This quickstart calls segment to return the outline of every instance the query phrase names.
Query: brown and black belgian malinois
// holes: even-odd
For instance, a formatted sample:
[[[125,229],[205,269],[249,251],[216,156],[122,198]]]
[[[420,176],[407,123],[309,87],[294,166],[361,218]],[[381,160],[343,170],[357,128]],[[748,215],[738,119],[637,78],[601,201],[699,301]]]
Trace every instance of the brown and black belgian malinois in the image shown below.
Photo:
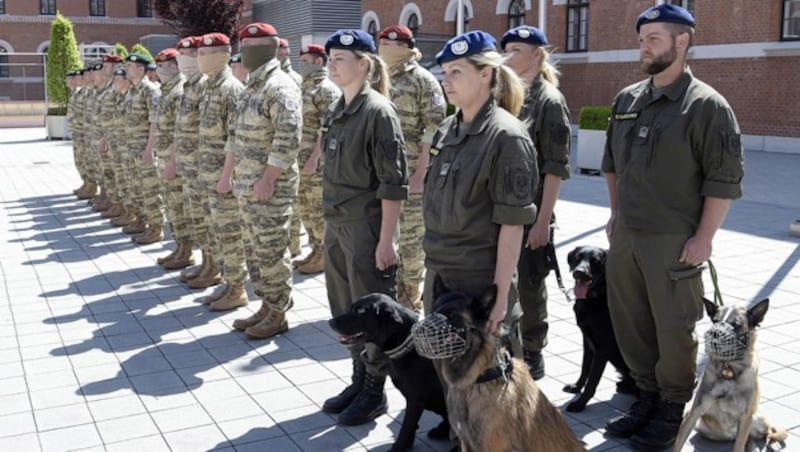
[[[748,309],[737,306],[721,307],[704,298],[705,309],[713,323],[705,335],[706,365],[701,382],[694,397],[692,407],[682,421],[673,451],[680,451],[694,426],[701,435],[715,441],[735,441],[733,451],[743,452],[750,438],[782,442],[788,437],[787,432],[772,425],[762,416],[756,414],[759,400],[758,373],[758,362],[755,351],[756,329],[765,316],[769,303],[768,299],[761,300]]]
[[[460,441],[462,452],[504,452],[511,451],[562,452],[585,451],[557,408],[552,405],[534,382],[522,360],[510,357],[497,334],[487,334],[485,326],[496,301],[497,287],[493,285],[481,296],[474,299],[456,291],[449,291],[437,275],[434,283],[432,312],[414,328],[415,347],[424,355],[440,360],[442,375],[448,387],[446,398],[449,420]],[[437,349],[456,351],[435,357]]]

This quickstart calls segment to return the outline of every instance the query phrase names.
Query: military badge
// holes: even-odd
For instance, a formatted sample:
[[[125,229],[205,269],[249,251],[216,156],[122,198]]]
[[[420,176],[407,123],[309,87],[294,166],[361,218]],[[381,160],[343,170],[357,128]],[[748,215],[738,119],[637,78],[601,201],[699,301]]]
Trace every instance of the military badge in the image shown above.
[[[463,40],[452,43],[450,47],[451,52],[455,55],[463,55],[468,51],[469,47],[467,41]]]
[[[658,9],[652,9],[645,14],[645,16],[648,20],[652,20],[657,18],[660,16],[660,12],[662,12]]]
[[[530,37],[530,31],[526,29],[519,29],[517,33],[519,37],[526,39],[526,38]]]
[[[345,34],[340,37],[340,43],[343,45],[348,46],[352,45],[354,41],[354,36]]]
[[[396,40],[397,38],[397,33],[395,32],[391,32],[388,34],[388,38],[391,40]]]
[[[255,35],[256,34],[258,30],[257,28],[258,27],[252,26],[248,28],[248,32],[253,35]]]

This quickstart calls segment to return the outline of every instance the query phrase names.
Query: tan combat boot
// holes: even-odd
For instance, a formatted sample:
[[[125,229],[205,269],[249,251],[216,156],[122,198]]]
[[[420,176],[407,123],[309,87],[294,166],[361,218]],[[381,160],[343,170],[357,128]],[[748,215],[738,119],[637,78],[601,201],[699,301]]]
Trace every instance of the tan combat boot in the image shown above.
[[[317,250],[312,250],[312,252],[308,255],[302,258],[293,260],[291,265],[295,268],[298,268],[299,266],[307,264],[310,260],[312,260],[317,252]]]
[[[140,217],[138,217],[136,222],[123,227],[122,232],[126,234],[140,234],[146,231],[146,224],[144,220]],[[131,241],[135,241],[136,237],[131,237]]]
[[[202,274],[188,282],[188,287],[195,289],[204,289],[222,283],[224,280],[212,255],[209,252],[209,263],[207,268],[205,274]]]
[[[187,283],[191,280],[195,279],[206,272],[206,270],[209,264],[208,252],[204,250],[202,252],[202,260],[200,266],[190,271],[182,272],[179,277],[180,281]]]
[[[162,226],[158,225],[150,225],[147,229],[143,235],[136,237],[135,241],[139,244],[150,244],[162,241],[164,237],[163,234],[163,230]]]
[[[111,220],[111,224],[118,227],[123,226],[123,227],[128,225],[133,224],[138,220],[133,209],[123,207],[124,211],[122,215]]]
[[[164,262],[163,267],[168,270],[175,270],[184,268],[196,264],[192,254],[192,246],[191,241],[181,241],[178,246],[182,246],[181,252],[168,261]]]
[[[248,305],[248,298],[243,284],[229,284],[229,289],[226,295],[217,301],[213,302],[210,306],[212,311],[225,311],[234,309]]]
[[[102,212],[110,208],[110,201],[107,195],[104,191],[100,191],[102,192],[96,197],[92,203],[92,209],[97,212]]]
[[[245,330],[245,334],[248,338],[261,339],[268,338],[284,332],[288,331],[289,327],[284,313],[277,310],[268,305],[268,311],[266,316],[261,321]]]
[[[120,216],[125,212],[121,204],[112,202],[111,207],[107,210],[101,213],[101,218],[116,218]]]
[[[171,260],[182,252],[183,244],[179,242],[174,250],[167,255],[166,256],[158,257],[156,261],[158,265],[162,265],[167,261]]]
[[[267,316],[271,310],[270,304],[265,301],[262,301],[262,304],[259,310],[247,318],[235,320],[233,323],[234,328],[240,331],[244,331],[249,328],[257,324]]]
[[[323,272],[325,263],[324,254],[318,251],[311,260],[304,264],[297,267],[298,271],[303,274],[315,274]]]
[[[78,199],[86,200],[90,200],[96,196],[97,188],[96,184],[92,182],[87,184],[86,190],[78,194]]]
[[[231,285],[226,282],[222,287],[217,289],[216,291],[209,295],[204,297],[202,303],[204,305],[209,305],[219,300],[224,298],[227,294],[231,287]]]
[[[78,193],[84,191],[86,187],[87,183],[86,181],[83,181],[81,186],[80,186],[72,191],[74,195],[78,195]]]

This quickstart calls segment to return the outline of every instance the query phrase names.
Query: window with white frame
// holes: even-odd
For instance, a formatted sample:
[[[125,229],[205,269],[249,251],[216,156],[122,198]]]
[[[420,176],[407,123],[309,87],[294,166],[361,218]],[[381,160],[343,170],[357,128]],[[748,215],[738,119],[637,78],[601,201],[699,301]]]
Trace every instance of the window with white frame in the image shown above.
[[[415,13],[411,13],[408,18],[407,22],[407,26],[411,31],[413,36],[416,36],[418,32],[419,26],[419,18],[417,14]]]
[[[588,38],[589,0],[568,0],[567,7],[567,40],[565,48],[567,52],[580,52],[588,50]]]
[[[0,45],[0,78],[8,78],[9,76],[8,51],[4,46]]]
[[[56,0],[40,0],[40,15],[55,15],[57,11]]]
[[[523,0],[512,0],[509,5],[508,14],[508,29],[514,28],[524,24],[525,22],[525,6]]]
[[[106,16],[105,7],[105,0],[90,0],[90,16]]]
[[[367,27],[367,31],[373,38],[373,39],[377,41],[378,29],[378,25],[376,21],[371,19],[368,23]]]
[[[781,40],[800,40],[800,0],[783,0],[782,29]]]
[[[137,0],[137,17],[152,17],[153,15],[152,0]]]
[[[5,8],[5,0],[0,0],[0,14],[4,14],[6,13]]]

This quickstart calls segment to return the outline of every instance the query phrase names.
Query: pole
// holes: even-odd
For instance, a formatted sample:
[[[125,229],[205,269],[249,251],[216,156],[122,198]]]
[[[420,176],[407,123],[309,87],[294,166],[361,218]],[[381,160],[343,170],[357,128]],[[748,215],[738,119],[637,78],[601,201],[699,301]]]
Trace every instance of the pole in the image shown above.
[[[539,0],[539,10],[538,14],[539,18],[539,29],[546,35],[548,34],[546,29],[547,23],[547,0]]]
[[[464,18],[463,15],[463,0],[457,0],[456,25],[456,35],[460,35],[464,32],[463,27]]]

